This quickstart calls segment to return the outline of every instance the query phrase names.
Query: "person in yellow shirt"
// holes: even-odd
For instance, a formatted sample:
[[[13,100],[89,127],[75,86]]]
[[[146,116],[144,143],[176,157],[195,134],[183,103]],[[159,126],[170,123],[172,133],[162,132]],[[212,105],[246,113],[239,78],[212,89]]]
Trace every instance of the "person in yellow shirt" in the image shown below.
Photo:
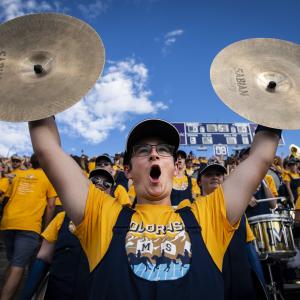
[[[13,173],[18,170],[21,169],[22,169],[23,165],[23,161],[22,157],[18,156],[20,155],[15,154],[13,156],[12,154],[11,161],[11,169],[12,167],[11,173]]]
[[[192,177],[194,173],[194,164],[192,159],[191,158],[187,158],[186,161],[186,172],[187,176]]]
[[[114,197],[119,199],[122,198],[122,203],[129,203],[130,199],[128,193],[128,179],[125,174],[124,171],[120,170],[115,170],[113,167],[113,163],[109,155],[107,154],[102,154],[96,158],[96,168],[102,168],[106,170],[111,173],[114,178],[115,183],[113,187],[111,192]]]
[[[290,202],[294,205],[296,200],[297,200],[298,195],[297,194],[297,189],[299,185],[300,187],[300,176],[298,168],[298,164],[299,164],[298,160],[293,157],[286,159],[285,163],[284,164],[285,168],[283,172],[282,179],[286,187],[288,195]]]
[[[173,186],[171,194],[171,202],[174,207],[178,206],[180,202],[186,199],[193,201],[196,197],[200,195],[200,190],[196,179],[186,175],[186,163],[185,161],[187,157],[186,153],[182,150],[178,150],[176,154],[176,173],[173,178]]]
[[[114,198],[95,188],[80,174],[78,166],[61,150],[58,132],[53,118],[47,118],[42,120],[29,122],[30,133],[34,150],[38,153],[45,171],[53,183],[69,216],[76,226],[75,232],[87,256],[91,273],[91,280],[89,290],[89,299],[174,299],[196,299],[200,296],[204,299],[224,299],[223,285],[221,273],[224,254],[254,191],[263,178],[272,162],[280,137],[281,131],[260,126],[257,127],[253,148],[248,159],[238,166],[222,185],[209,195],[193,202],[190,207],[185,207],[175,212],[171,205],[171,195],[173,176],[175,171],[174,156],[178,148],[180,139],[179,134],[175,127],[166,121],[155,119],[145,120],[134,127],[129,134],[126,145],[129,166],[126,170],[128,178],[133,180],[137,197],[137,204],[134,210],[117,202]]]
[[[21,296],[20,300],[31,300],[38,288],[45,275],[49,271],[48,283],[45,295],[46,299],[66,300],[70,299],[82,300],[86,300],[88,296],[88,285],[89,269],[87,260],[78,240],[72,233],[76,227],[64,212],[60,212],[51,222],[42,233],[43,241],[40,249],[27,277]],[[109,195],[114,184],[114,180],[111,174],[104,169],[96,168],[91,171],[89,178],[92,183],[99,189]],[[122,199],[115,198],[122,204]]]
[[[88,164],[89,172],[91,172],[94,168],[95,170],[96,164],[95,162],[96,158],[96,157],[92,157],[89,161]]]
[[[224,257],[223,268],[222,272],[224,280],[225,292],[225,299],[228,300],[251,299],[255,299],[257,291],[258,289],[262,295],[266,295],[265,284],[265,280],[258,256],[252,243],[255,239],[254,235],[252,231],[245,215],[244,215],[241,220],[240,226],[234,235],[228,247]],[[214,192],[224,181],[225,175],[227,172],[226,167],[214,161],[199,169],[197,179],[198,183],[201,188],[202,196],[206,196]],[[254,270],[257,277],[261,282],[258,286],[252,277],[252,270]],[[243,276],[238,275],[243,273]]]
[[[13,180],[9,200],[5,206],[0,225],[0,229],[3,234],[7,258],[9,262],[9,266],[7,271],[5,280],[0,299],[12,299],[23,276],[24,270],[29,263],[39,245],[39,235],[41,231],[42,217],[46,208],[45,219],[46,226],[50,222],[54,212],[54,204],[56,193],[44,172],[40,167],[35,154],[31,158],[32,169],[26,170],[19,170]]]
[[[264,179],[269,189],[274,197],[278,197],[278,190],[277,190],[275,182],[272,176],[267,174]]]
[[[113,167],[115,171],[122,170],[120,171],[124,171],[123,158],[124,154],[122,153],[116,153],[114,157],[114,163]]]

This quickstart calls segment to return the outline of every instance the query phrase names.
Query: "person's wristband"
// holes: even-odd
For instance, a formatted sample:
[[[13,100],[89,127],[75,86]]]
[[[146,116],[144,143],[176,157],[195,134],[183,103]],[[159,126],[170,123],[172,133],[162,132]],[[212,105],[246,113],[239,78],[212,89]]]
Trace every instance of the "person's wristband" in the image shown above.
[[[255,131],[255,134],[261,131],[269,132],[275,134],[279,137],[280,140],[281,138],[282,131],[281,129],[277,129],[268,127],[258,124],[258,125]]]

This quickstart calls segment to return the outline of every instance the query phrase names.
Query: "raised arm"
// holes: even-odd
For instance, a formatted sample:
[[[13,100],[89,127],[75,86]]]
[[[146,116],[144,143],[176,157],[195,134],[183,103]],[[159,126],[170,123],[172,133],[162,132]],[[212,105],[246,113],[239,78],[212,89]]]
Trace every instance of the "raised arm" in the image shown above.
[[[266,174],[269,167],[272,163],[275,155],[279,140],[279,136],[278,131],[262,127],[265,129],[257,132],[254,138],[249,157],[238,166],[228,177],[223,183],[223,187],[226,205],[227,217],[231,224],[235,224],[240,218],[246,209],[251,197]]]
[[[81,169],[71,157],[62,150],[60,143],[60,139],[54,118],[50,117],[42,120],[34,121],[29,122],[29,128],[34,151],[38,157],[41,166],[57,192],[68,215],[76,226],[81,223],[84,213],[89,184],[88,180],[84,175]]]

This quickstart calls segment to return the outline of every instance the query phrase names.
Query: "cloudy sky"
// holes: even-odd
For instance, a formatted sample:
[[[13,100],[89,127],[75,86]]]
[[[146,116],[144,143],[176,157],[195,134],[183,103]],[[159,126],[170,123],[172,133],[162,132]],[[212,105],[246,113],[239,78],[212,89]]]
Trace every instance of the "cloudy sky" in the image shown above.
[[[76,1],[0,0],[0,21],[3,22],[25,14],[43,12],[54,12],[67,14],[82,19],[93,27],[102,38],[106,51],[106,63],[101,77],[90,91],[80,102],[57,116],[57,120],[64,149],[69,153],[80,154],[82,150],[90,156],[105,152],[112,153],[122,151],[130,128],[142,119],[154,117],[166,119],[175,122],[243,122],[247,121],[231,111],[217,98],[210,84],[209,75],[210,65],[215,55],[223,48],[233,42],[243,39],[257,37],[274,37],[300,43],[299,29],[300,21],[298,14],[300,7],[300,2],[296,0],[278,1],[246,0],[242,1],[226,0],[199,1],[195,0],[80,0]],[[14,153],[25,154],[31,153],[32,149],[29,141],[27,125],[23,123],[14,124],[0,121],[0,156]],[[300,131],[284,132],[286,146],[279,148],[278,153],[288,152],[288,146],[292,143],[300,145]]]

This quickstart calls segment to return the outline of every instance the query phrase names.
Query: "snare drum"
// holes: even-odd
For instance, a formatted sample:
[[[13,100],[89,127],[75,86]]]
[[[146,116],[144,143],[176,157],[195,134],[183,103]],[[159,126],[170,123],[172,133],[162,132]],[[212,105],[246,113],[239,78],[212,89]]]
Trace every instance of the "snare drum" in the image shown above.
[[[284,215],[272,214],[263,214],[265,215],[260,215],[249,218],[248,221],[250,225],[254,235],[256,237],[255,244],[256,249],[260,257],[268,257],[276,259],[285,258],[291,257],[296,255],[295,247],[292,230],[292,219]]]

